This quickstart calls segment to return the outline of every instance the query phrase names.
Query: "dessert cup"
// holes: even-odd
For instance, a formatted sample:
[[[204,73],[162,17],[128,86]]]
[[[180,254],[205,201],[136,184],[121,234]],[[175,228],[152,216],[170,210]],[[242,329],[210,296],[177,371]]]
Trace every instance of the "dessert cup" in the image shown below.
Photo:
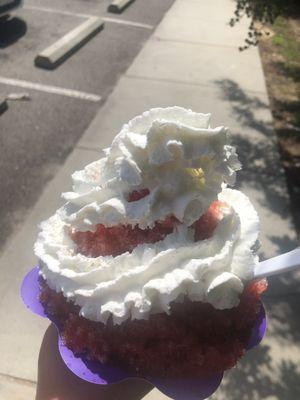
[[[233,367],[246,351],[260,341],[266,329],[264,310],[259,298],[267,286],[266,281],[254,281],[254,271],[257,265],[259,218],[249,199],[241,191],[229,189],[235,182],[236,173],[241,167],[235,149],[231,144],[228,129],[224,127],[210,128],[210,114],[201,114],[178,107],[152,109],[125,124],[101,159],[72,174],[73,191],[63,194],[66,202],[55,214],[42,224],[34,250],[39,260],[39,270],[34,270],[26,277],[22,290],[23,299],[32,311],[53,321],[59,332],[61,354],[70,369],[82,378],[98,384],[106,384],[131,377],[141,377],[150,381],[172,398],[207,398],[219,385],[224,371]]]
[[[138,377],[137,375],[121,369],[122,368],[108,366],[96,361],[92,361],[81,355],[75,355],[64,343],[59,333],[58,340],[59,351],[66,367],[77,376],[85,381],[95,384],[102,385],[109,385],[126,379]],[[176,400],[203,400],[207,398],[215,392],[219,386],[223,377],[223,373],[219,373],[202,379],[197,378],[195,379],[188,378],[182,379],[143,377],[155,386],[166,395]],[[60,334],[59,327],[55,318],[46,314],[44,308],[39,299],[40,294],[39,273],[39,267],[35,267],[24,278],[21,288],[21,296],[24,303],[30,311],[42,317],[47,318],[55,325]],[[267,322],[264,308],[261,303],[261,307],[246,350],[250,350],[261,342],[265,334],[267,326]]]

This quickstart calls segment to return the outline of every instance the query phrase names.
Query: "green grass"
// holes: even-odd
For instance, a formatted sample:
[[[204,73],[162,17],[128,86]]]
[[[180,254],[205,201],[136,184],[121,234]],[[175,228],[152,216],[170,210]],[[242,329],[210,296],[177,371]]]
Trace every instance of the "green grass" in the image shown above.
[[[300,37],[297,37],[293,28],[295,25],[295,20],[293,21],[280,16],[275,21],[272,27],[274,31],[273,42],[282,58],[281,61],[276,62],[277,69],[280,74],[287,78],[286,85],[281,85],[281,94],[283,95],[281,101],[280,110],[284,113],[288,113],[290,123],[296,127],[300,127],[300,97],[296,95],[298,98],[292,98],[294,94],[300,93]],[[295,130],[293,133],[293,137],[300,139],[299,131]]]
[[[273,42],[279,49],[281,54],[285,60],[286,66],[291,66],[296,64],[300,69],[300,39],[296,37],[296,36],[288,22],[288,20],[282,17],[278,17],[274,23],[273,27],[275,34],[273,38]]]

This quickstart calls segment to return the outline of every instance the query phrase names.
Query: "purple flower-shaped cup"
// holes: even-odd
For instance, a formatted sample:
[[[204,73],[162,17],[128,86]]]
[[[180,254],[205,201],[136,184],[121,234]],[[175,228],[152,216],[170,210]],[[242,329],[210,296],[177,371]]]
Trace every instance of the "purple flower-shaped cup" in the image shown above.
[[[76,375],[80,378],[91,383],[102,385],[106,385],[130,378],[136,377],[135,373],[130,373],[118,368],[104,365],[99,362],[89,360],[83,356],[74,355],[72,351],[66,347],[59,334],[59,350],[62,358],[67,367]],[[204,379],[195,379],[147,378],[147,380],[158,388],[163,393],[175,400],[202,400],[207,398],[215,392],[219,386],[223,377],[223,372]],[[57,322],[53,317],[46,314],[42,305],[39,300],[40,289],[39,282],[39,268],[35,267],[24,278],[21,288],[21,295],[24,303],[32,312],[42,317],[47,318],[53,322],[58,329]],[[261,310],[259,314],[247,348],[248,350],[259,344],[265,334],[267,325],[265,311],[263,305],[261,305]]]

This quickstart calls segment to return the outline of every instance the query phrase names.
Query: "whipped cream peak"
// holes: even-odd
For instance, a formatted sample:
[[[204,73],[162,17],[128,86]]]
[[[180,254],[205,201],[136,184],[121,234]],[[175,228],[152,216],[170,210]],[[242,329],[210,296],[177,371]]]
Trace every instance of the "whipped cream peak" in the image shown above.
[[[178,107],[152,109],[133,119],[123,126],[110,147],[104,150],[103,157],[72,175],[73,191],[62,194],[67,203],[42,225],[35,246],[35,252],[40,260],[40,271],[50,287],[59,292],[79,306],[81,315],[89,319],[105,323],[112,314],[114,323],[118,324],[129,318],[136,319],[147,319],[151,313],[170,312],[170,303],[186,296],[191,300],[209,302],[216,308],[223,309],[235,307],[247,281],[253,278],[258,259],[256,254],[259,223],[257,213],[247,197],[239,191],[226,188],[228,184],[234,184],[236,172],[240,166],[234,147],[230,145],[228,129],[224,127],[210,128],[210,114],[200,114]],[[138,225],[139,229],[153,228],[158,221],[163,221],[170,216],[175,217],[177,222],[173,231],[154,243],[143,243],[114,257],[110,255],[93,257],[81,254],[71,236],[70,232],[97,231],[97,225],[108,227]],[[209,238],[195,241],[195,224],[216,199],[221,203],[221,217]],[[136,192],[144,195],[131,197]]]
[[[59,211],[62,219],[82,231],[94,230],[96,225],[100,223],[106,226],[112,226],[118,223],[123,224],[138,225],[143,228],[154,226],[154,222],[172,214],[181,222],[191,224],[202,215],[221,190],[223,185],[234,185],[236,172],[241,167],[234,149],[229,143],[228,129],[223,127],[210,128],[210,115],[197,113],[178,107],[153,109],[135,118],[125,125],[113,141],[111,147],[105,150],[105,157],[89,165],[82,171],[73,174],[73,192],[62,195],[69,202]],[[150,189],[150,195],[138,201],[128,203],[128,196],[133,190]]]

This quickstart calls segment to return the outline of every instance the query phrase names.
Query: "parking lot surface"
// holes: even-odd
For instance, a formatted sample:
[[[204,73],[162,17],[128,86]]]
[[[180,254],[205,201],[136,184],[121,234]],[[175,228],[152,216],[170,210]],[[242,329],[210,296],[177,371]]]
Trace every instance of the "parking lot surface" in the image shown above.
[[[132,62],[174,0],[136,0],[120,15],[106,13],[110,1],[92,0],[29,0],[24,2],[24,7],[14,12],[6,22],[0,24],[0,93],[2,97],[25,93],[27,100],[19,101],[8,101],[8,109],[0,115],[0,146],[1,150],[0,165],[0,220],[1,226],[0,247],[4,245],[9,236],[18,228],[37,199],[46,183],[54,176],[89,124],[98,109],[102,106],[118,80]],[[34,59],[39,53],[85,21],[90,16],[103,17],[105,24],[105,28],[56,69],[49,71],[34,66]]]

